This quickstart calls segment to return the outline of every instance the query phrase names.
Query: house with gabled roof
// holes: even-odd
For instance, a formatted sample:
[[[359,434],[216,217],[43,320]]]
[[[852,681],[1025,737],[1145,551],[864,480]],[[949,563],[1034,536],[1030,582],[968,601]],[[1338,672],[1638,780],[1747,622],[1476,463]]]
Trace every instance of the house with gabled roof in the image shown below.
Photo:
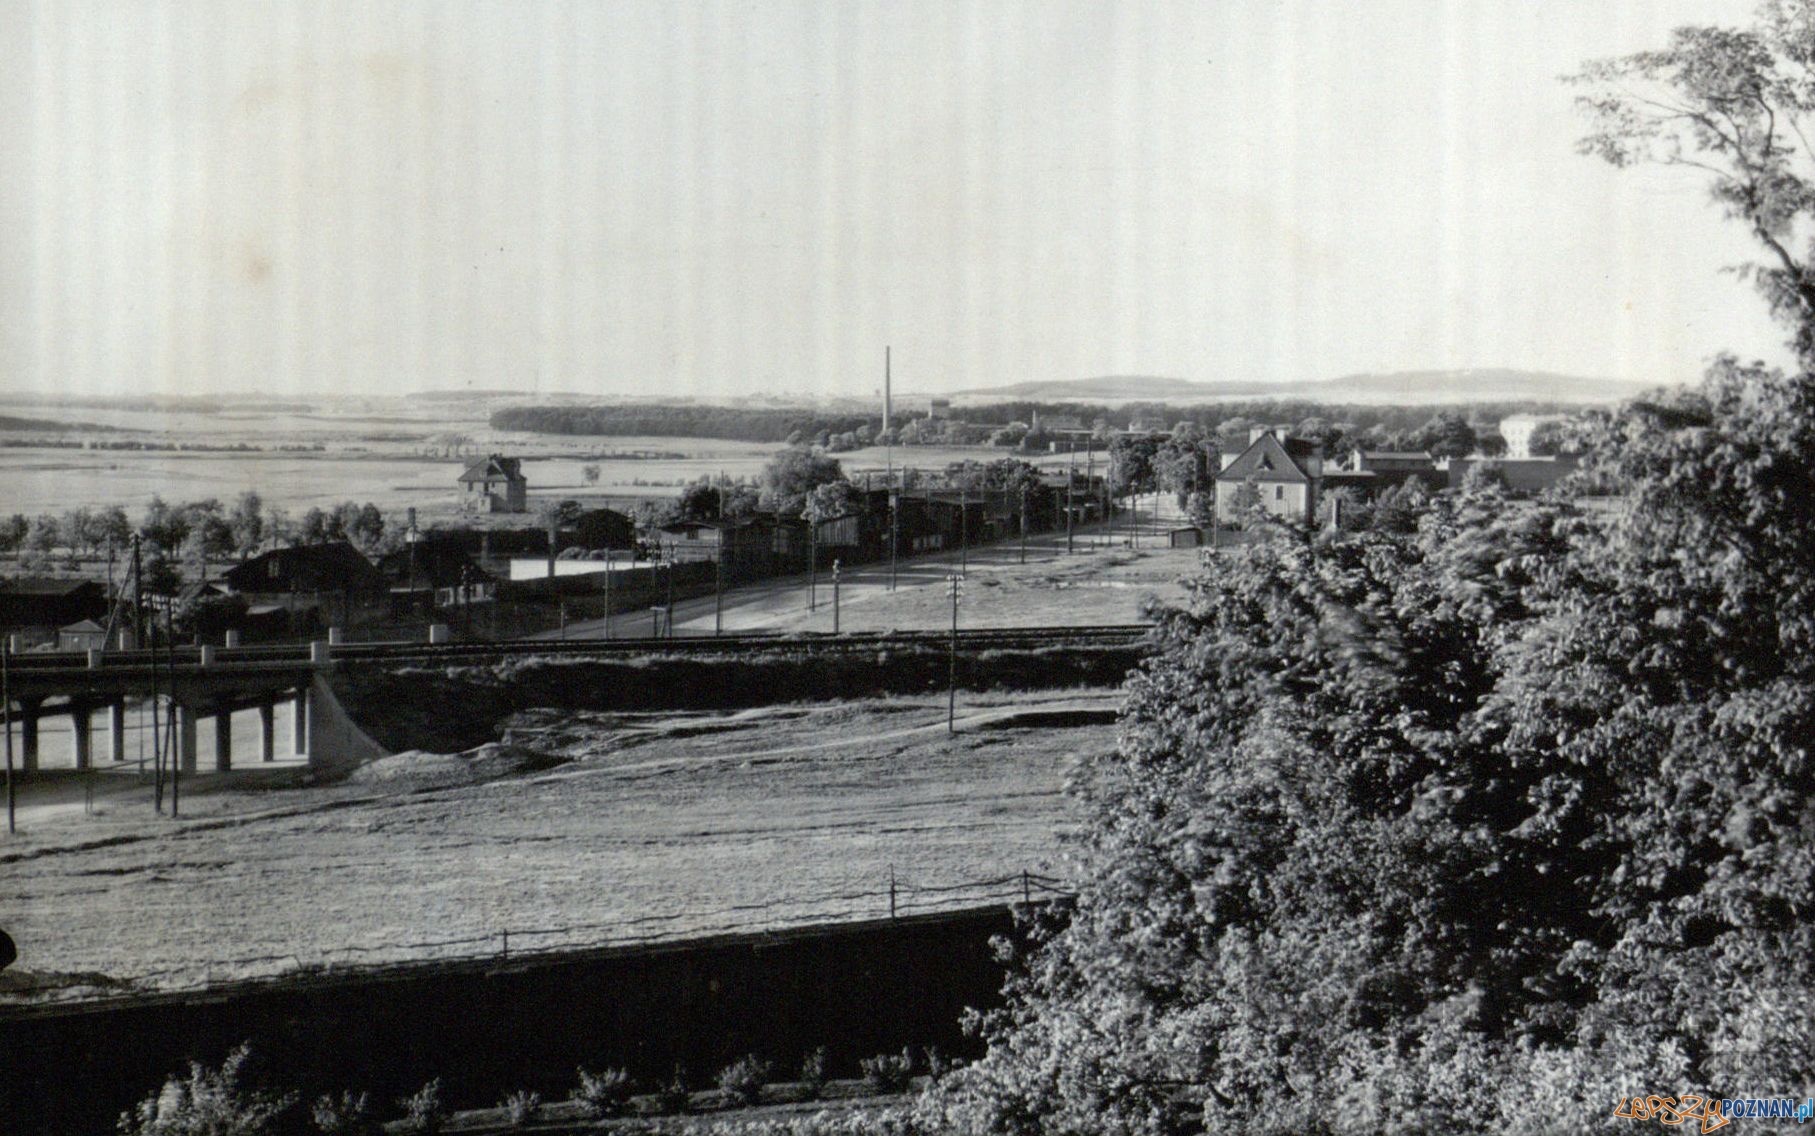
[[[491,513],[522,513],[527,511],[527,480],[521,469],[521,459],[492,454],[469,464],[458,480],[462,490],[462,508],[468,512]]]
[[[1315,516],[1324,475],[1322,444],[1287,437],[1279,429],[1256,429],[1248,446],[1234,455],[1225,455],[1223,467],[1215,477],[1216,513],[1220,520],[1233,520],[1246,507],[1255,506],[1284,520],[1309,522]]]

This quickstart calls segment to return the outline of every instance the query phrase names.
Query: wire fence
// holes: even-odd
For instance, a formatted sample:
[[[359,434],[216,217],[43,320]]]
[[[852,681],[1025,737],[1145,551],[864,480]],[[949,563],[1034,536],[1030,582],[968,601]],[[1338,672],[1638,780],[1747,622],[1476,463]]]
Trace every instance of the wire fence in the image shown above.
[[[129,978],[84,976],[53,988],[12,990],[11,1001],[0,1001],[0,1020],[14,1012],[73,1003],[125,1002],[201,992],[217,993],[404,974],[427,965],[490,964],[508,960],[526,961],[609,949],[675,943],[735,934],[770,934],[826,926],[1068,900],[1075,895],[1056,877],[1025,871],[1011,875],[942,885],[924,885],[891,876],[886,888],[838,893],[819,893],[699,910],[687,910],[557,926],[505,926],[447,938],[398,940],[319,948],[314,950],[222,958],[137,973]]]

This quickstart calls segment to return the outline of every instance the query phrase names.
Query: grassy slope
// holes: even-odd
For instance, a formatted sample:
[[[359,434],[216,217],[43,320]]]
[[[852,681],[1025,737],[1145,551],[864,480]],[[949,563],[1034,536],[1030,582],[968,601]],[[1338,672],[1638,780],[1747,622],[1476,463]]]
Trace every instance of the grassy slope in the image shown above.
[[[510,754],[491,753],[488,766],[436,755],[400,755],[333,789],[206,793],[207,777],[192,781],[185,818],[178,826],[150,816],[149,791],[110,800],[101,818],[74,815],[40,825],[9,846],[7,928],[21,947],[16,972],[95,972],[124,977],[180,965],[172,984],[282,971],[290,960],[235,963],[256,955],[293,955],[301,962],[422,957],[402,944],[519,929],[601,923],[628,928],[637,916],[674,916],[639,928],[645,934],[681,936],[717,929],[884,915],[890,869],[905,882],[939,885],[1021,871],[1058,872],[1062,778],[1077,754],[1114,744],[1112,725],[1060,729],[972,729],[947,738],[942,697],[752,710],[733,715],[525,715],[514,738],[569,763],[513,772]],[[965,700],[968,715],[1076,703],[1079,697],[1053,694]],[[368,955],[329,954],[339,947],[397,946]],[[513,950],[563,941],[513,936]],[[591,930],[564,941],[598,941],[603,933]],[[869,892],[862,901],[825,897]],[[747,903],[773,907],[727,913]]]

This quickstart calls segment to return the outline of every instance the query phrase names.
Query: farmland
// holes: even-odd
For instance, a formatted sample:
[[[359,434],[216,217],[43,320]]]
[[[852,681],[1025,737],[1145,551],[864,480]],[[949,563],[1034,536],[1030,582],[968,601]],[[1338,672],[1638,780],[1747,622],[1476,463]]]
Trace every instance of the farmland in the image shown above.
[[[388,513],[415,506],[427,522],[457,513],[456,479],[466,462],[448,451],[448,439],[459,436],[461,453],[496,451],[523,456],[532,498],[588,501],[673,495],[686,483],[705,476],[754,477],[779,446],[708,438],[646,437],[577,438],[491,430],[480,415],[247,413],[223,414],[171,413],[83,408],[67,412],[80,424],[57,448],[44,448],[40,431],[1,432],[0,473],[9,487],[3,511],[30,514],[120,505],[136,512],[156,493],[178,501],[213,496],[227,501],[250,488],[268,503],[295,512],[345,501],[372,502]],[[998,458],[1004,452],[986,447],[868,448],[838,456],[853,477],[892,466],[934,470],[956,461]],[[158,446],[200,446],[211,450],[80,448],[85,440],[117,445],[123,437]],[[597,483],[583,477],[587,464],[601,467]],[[227,446],[253,447],[245,452],[216,452]],[[1047,465],[1064,460],[1047,454]]]

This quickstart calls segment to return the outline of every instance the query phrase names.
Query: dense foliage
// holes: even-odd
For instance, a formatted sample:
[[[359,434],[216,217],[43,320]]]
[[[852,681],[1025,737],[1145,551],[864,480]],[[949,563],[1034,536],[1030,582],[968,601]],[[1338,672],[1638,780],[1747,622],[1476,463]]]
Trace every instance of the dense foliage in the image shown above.
[[[1289,533],[1207,565],[1187,606],[1161,614],[1161,651],[1131,686],[1122,746],[1078,773],[1083,893],[1070,924],[1029,961],[1010,1011],[989,1022],[992,1052],[942,1099],[940,1124],[978,1132],[1163,1132],[1195,1121],[1229,1132],[1542,1131],[1609,1127],[1618,1098],[1628,1093],[1806,1094],[1815,1075],[1815,795],[1815,381],[1722,364],[1696,394],[1596,417],[1583,442],[1631,494],[1630,512],[1599,518],[1558,502],[1518,506],[1487,485],[1431,504],[1414,532]]]

